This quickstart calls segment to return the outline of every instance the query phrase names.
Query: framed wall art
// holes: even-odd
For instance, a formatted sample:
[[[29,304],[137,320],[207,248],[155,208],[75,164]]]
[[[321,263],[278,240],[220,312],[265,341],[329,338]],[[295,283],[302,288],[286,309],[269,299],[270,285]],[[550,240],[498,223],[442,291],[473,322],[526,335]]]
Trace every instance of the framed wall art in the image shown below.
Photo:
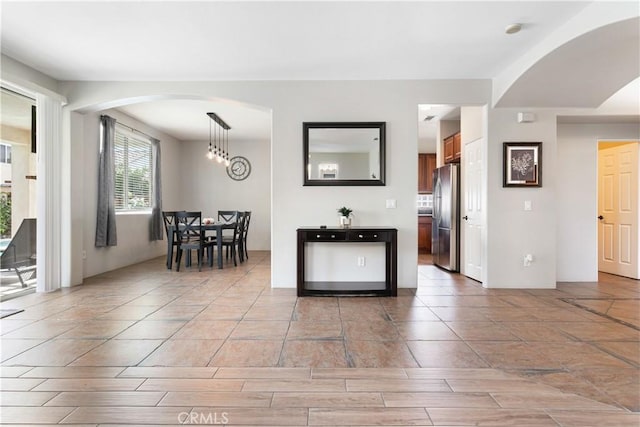
[[[503,187],[542,187],[542,142],[505,142],[503,145]]]

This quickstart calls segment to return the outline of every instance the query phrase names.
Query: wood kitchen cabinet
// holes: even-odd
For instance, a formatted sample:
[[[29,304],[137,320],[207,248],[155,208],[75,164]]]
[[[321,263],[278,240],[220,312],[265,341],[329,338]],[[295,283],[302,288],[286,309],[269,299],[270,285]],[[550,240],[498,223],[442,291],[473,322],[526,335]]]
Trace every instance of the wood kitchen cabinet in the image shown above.
[[[443,149],[444,155],[444,161],[445,163],[449,163],[453,161],[453,154],[454,150],[453,143],[453,136],[451,136],[444,139],[444,151]]]
[[[421,253],[431,253],[432,227],[432,216],[418,216],[418,251]]]
[[[444,139],[443,144],[444,162],[446,163],[459,162],[461,157],[461,136],[460,132],[458,132]]]
[[[458,133],[454,134],[453,137],[453,155],[454,161],[459,161],[461,157],[461,135],[459,131]]]
[[[419,153],[418,178],[418,193],[429,193],[433,192],[433,172],[436,166],[436,154]]]

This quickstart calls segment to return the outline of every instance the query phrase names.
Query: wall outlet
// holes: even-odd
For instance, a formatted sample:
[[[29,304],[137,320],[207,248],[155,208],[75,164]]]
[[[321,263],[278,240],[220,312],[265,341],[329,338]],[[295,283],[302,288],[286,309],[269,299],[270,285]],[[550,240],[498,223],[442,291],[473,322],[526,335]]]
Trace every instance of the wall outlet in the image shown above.
[[[532,211],[532,201],[530,200],[525,200],[524,203],[524,211]]]
[[[523,259],[523,263],[524,267],[529,267],[533,261],[533,255],[531,254],[526,254]]]
[[[396,207],[396,200],[394,199],[387,199],[386,202],[386,208],[389,209],[395,209]]]
[[[366,263],[366,258],[363,256],[359,256],[357,259],[357,263],[358,267],[364,267]]]

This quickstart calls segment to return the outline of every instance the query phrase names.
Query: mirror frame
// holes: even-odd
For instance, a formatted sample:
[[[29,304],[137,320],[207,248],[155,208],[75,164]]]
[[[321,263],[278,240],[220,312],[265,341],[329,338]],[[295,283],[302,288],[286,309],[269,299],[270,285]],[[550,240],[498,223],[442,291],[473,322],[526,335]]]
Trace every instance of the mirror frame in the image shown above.
[[[386,157],[385,153],[386,143],[386,122],[303,122],[303,170],[304,186],[385,186],[385,173]],[[355,128],[374,128],[379,130],[380,136],[379,141],[380,175],[379,179],[308,179],[308,173],[309,143],[309,130],[318,128],[322,129],[331,128],[340,128],[344,129]]]

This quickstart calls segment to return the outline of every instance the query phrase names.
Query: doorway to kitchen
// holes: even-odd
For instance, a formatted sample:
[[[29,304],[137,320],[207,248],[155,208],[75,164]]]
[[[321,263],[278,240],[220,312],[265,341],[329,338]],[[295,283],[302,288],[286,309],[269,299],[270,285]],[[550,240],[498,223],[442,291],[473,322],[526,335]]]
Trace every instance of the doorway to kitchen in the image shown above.
[[[457,149],[453,145],[454,135],[460,135],[460,106],[435,104],[419,104],[418,109],[418,175],[416,207],[417,211],[418,233],[418,266],[425,265],[433,265],[433,254],[446,246],[432,234],[434,217],[434,204],[438,202],[434,200],[434,185],[433,172],[439,167],[447,163],[458,163],[460,158],[460,150],[459,137]],[[457,252],[458,248],[455,244],[453,250]]]

